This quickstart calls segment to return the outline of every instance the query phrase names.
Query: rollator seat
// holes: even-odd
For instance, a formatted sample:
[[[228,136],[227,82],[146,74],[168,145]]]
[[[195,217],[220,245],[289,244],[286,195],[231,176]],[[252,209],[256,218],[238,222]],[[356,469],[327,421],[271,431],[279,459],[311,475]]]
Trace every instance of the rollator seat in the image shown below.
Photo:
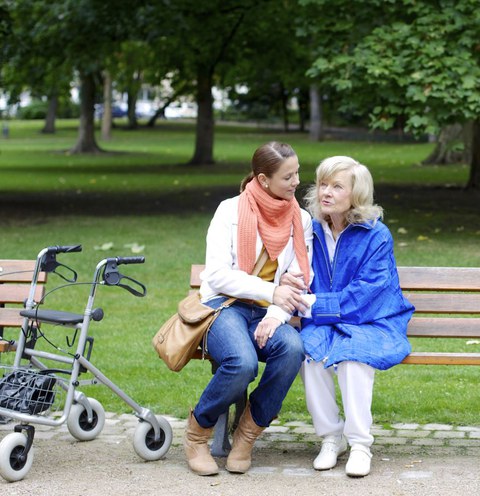
[[[74,325],[83,322],[84,317],[82,314],[78,314],[67,312],[51,310],[38,310],[32,309],[30,310],[24,310],[20,311],[20,315],[27,318],[38,321],[68,325]]]

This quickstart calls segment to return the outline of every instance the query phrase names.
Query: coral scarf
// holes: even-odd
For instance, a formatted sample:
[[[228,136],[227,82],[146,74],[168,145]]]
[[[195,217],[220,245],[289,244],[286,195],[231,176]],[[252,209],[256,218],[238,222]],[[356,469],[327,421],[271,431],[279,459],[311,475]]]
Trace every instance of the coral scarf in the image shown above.
[[[239,199],[238,256],[239,268],[251,274],[256,260],[256,240],[258,231],[271,260],[276,260],[289,241],[293,224],[293,242],[294,250],[307,286],[309,282],[309,262],[306,248],[299,204],[295,198],[288,200],[275,199],[262,189],[257,179],[253,178],[246,186]]]

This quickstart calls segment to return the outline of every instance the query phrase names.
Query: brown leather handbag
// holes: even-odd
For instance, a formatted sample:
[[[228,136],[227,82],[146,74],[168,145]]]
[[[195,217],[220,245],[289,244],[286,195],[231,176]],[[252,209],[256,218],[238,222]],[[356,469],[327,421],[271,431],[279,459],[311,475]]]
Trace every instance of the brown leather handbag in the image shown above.
[[[177,312],[165,322],[153,337],[152,344],[157,353],[171,371],[179,372],[190,361],[202,341],[206,339],[208,331],[221,310],[231,305],[237,299],[232,297],[225,301],[219,308],[215,309],[201,303],[200,295],[197,291],[184,298],[178,305]],[[255,265],[252,275],[257,275],[266,260],[266,251],[264,251]]]

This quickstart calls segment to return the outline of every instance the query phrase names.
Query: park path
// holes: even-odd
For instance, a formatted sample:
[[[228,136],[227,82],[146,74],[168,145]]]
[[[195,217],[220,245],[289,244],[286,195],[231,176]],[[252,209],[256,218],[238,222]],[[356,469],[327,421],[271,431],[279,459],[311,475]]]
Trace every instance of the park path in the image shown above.
[[[480,494],[480,426],[455,427],[442,424],[397,424],[388,429],[381,426],[374,426],[375,443],[373,447],[372,473],[364,479],[349,479],[344,472],[346,459],[342,457],[335,469],[323,472],[313,470],[311,464],[319,445],[312,426],[304,422],[276,423],[266,430],[255,446],[252,469],[246,475],[233,475],[223,470],[225,459],[219,459],[220,474],[213,477],[198,477],[187,470],[181,444],[186,421],[166,416],[172,426],[174,434],[172,446],[164,459],[156,462],[143,462],[133,450],[132,437],[138,420],[132,415],[107,413],[106,425],[99,437],[91,442],[79,442],[73,439],[64,425],[56,428],[38,426],[34,444],[34,460],[32,468],[24,480],[14,483],[0,482],[0,493],[12,496],[34,495],[39,496],[104,496],[110,494],[130,496],[150,494],[170,496],[208,495],[221,496],[291,495],[340,496],[351,494],[358,496],[449,496],[457,494]],[[0,439],[13,430],[13,423],[0,426]]]

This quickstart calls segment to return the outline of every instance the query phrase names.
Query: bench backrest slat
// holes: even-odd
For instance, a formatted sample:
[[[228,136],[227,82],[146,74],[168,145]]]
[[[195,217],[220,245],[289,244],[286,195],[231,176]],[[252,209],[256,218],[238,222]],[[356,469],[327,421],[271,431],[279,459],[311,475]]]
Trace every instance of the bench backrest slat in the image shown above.
[[[24,320],[19,314],[29,294],[31,280],[33,276],[35,264],[35,260],[6,260],[2,259],[0,262],[0,332],[5,327],[21,327]],[[39,274],[39,284],[36,289],[35,296],[35,301],[41,301],[45,293],[45,288],[44,284],[47,279],[47,275],[44,271]]]
[[[20,313],[20,309],[10,308],[0,308],[0,330],[4,327],[21,327],[24,320],[24,318],[20,316],[19,311]]]
[[[417,291],[476,291],[480,292],[480,270],[479,268],[419,267],[398,267],[400,282],[403,291],[408,291],[412,290]],[[201,270],[204,270],[204,265],[198,264],[191,265],[190,284],[190,288],[198,288],[201,282],[200,277]]]
[[[30,284],[0,284],[0,303],[7,304],[23,304],[24,301],[27,300],[30,290]],[[43,296],[44,292],[44,286],[37,286],[35,294],[35,301],[39,302]]]
[[[415,306],[416,314],[425,313],[456,314],[480,314],[480,293],[430,293],[417,293],[403,292],[407,299]]]
[[[25,282],[30,283],[32,279],[35,264],[35,260],[6,260],[2,259],[0,262],[0,283]],[[46,273],[42,272],[39,275],[39,283],[46,283]]]
[[[205,266],[203,265],[195,264],[191,266],[190,283],[190,288],[195,289],[200,287],[201,282],[200,277],[200,273],[204,270]]]
[[[444,318],[428,317],[413,317],[409,324],[407,333],[409,337],[437,337],[460,338],[480,338],[480,318]]]
[[[425,290],[434,289],[438,291],[476,291],[480,292],[480,268],[440,267],[398,267],[401,287],[404,291],[411,290]]]

